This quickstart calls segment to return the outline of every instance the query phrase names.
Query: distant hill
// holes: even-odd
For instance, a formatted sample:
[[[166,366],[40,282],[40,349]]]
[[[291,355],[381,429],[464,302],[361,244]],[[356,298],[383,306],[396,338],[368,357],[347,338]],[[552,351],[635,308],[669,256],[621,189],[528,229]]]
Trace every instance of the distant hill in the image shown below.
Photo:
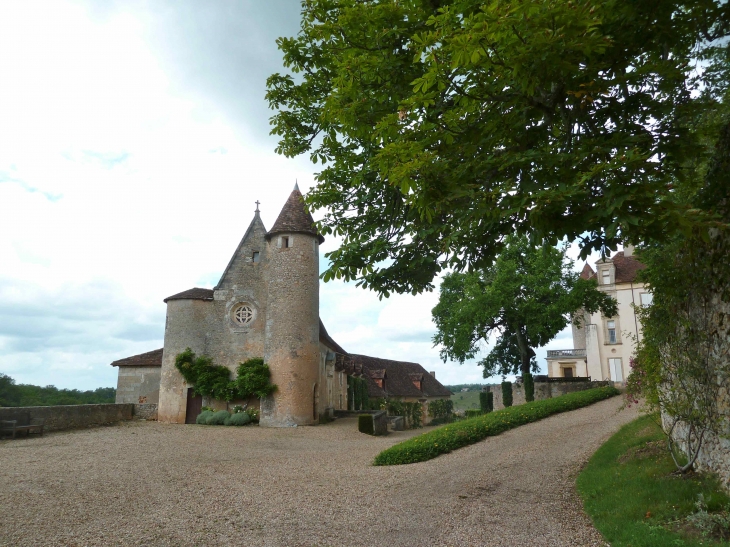
[[[44,406],[63,405],[90,404],[115,403],[116,388],[98,388],[94,390],[83,391],[77,390],[59,389],[53,386],[43,387],[25,384],[16,384],[13,378],[4,374],[0,373],[0,407]]]
[[[455,385],[450,385],[444,386],[455,394],[462,392],[462,389],[467,388],[467,391],[471,392],[472,391],[480,391],[485,384],[459,384]]]

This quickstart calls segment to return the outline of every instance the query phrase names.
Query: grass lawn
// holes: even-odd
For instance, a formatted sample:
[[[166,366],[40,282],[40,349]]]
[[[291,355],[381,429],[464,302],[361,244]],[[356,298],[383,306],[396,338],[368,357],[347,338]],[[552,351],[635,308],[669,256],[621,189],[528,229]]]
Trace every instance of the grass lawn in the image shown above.
[[[696,504],[699,495],[703,496],[709,513],[721,510],[730,502],[730,498],[720,491],[717,480],[712,476],[693,474],[683,477],[672,475],[675,467],[666,448],[666,438],[658,425],[656,416],[644,416],[624,426],[597,451],[577,479],[578,490],[583,499],[586,512],[590,515],[596,527],[613,547],[649,547],[730,545],[703,536],[698,528],[687,523],[687,516],[697,511]],[[705,517],[706,522],[713,517]]]
[[[460,392],[451,396],[451,400],[453,403],[453,411],[461,411],[473,409],[480,409],[479,394],[481,392],[475,391],[470,391],[468,392]]]

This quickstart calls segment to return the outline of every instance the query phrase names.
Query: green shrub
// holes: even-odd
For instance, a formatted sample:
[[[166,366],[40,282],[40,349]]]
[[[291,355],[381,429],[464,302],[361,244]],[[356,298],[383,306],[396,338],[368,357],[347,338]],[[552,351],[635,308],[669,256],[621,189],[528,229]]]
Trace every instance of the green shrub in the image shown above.
[[[260,413],[259,409],[251,407],[250,407],[245,410],[245,411],[249,416],[250,417],[252,422],[258,423],[259,421]]]
[[[450,421],[453,411],[453,402],[449,399],[436,399],[429,404],[428,411],[429,415],[433,418],[432,422],[437,421],[440,423],[445,423]]]
[[[212,414],[207,417],[205,421],[206,425],[225,425],[225,420],[231,416],[230,412],[223,410],[212,413]]]
[[[531,373],[526,373],[522,375],[525,394],[525,398],[526,402],[534,401],[534,381],[533,377]]]
[[[211,410],[204,410],[197,416],[196,421],[197,424],[206,425],[206,421],[209,417],[213,415],[215,413]]]
[[[494,436],[513,428],[545,418],[551,415],[580,408],[619,394],[615,387],[601,387],[544,400],[536,401],[490,413],[476,418],[462,421],[426,433],[397,444],[383,451],[375,458],[374,465],[398,465],[425,461],[459,448],[478,442],[489,436]]]
[[[374,435],[374,422],[373,415],[369,414],[362,414],[358,416],[358,428],[360,432],[365,434]]]
[[[224,425],[229,426],[242,426],[251,423],[251,419],[247,412],[239,412],[231,415],[225,419]]]
[[[503,402],[503,407],[511,407],[513,403],[513,396],[512,383],[508,381],[503,381],[501,385],[502,390]]]
[[[465,417],[468,418],[472,418],[480,416],[483,414],[482,410],[478,409],[468,409],[466,410],[465,411]]]
[[[485,413],[489,412],[488,408],[487,395],[488,392],[483,391],[479,393],[479,397],[480,409],[483,413]]]
[[[271,371],[262,358],[253,358],[239,364],[237,371],[237,377],[235,381],[235,385],[237,389],[237,395],[242,399],[247,399],[253,396],[260,398],[266,397],[275,391],[277,386],[270,382]]]

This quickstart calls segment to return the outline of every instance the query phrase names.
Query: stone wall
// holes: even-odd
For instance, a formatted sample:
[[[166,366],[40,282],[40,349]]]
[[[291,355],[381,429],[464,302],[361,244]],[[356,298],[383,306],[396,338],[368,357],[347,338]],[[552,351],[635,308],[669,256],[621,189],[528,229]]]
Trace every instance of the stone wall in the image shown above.
[[[82,428],[116,423],[132,419],[135,411],[135,406],[144,407],[155,406],[157,405],[111,404],[90,404],[82,405],[44,406],[32,407],[6,407],[0,408],[0,420],[14,420],[22,413],[30,413],[31,424],[45,419],[45,431],[53,431]]]
[[[606,381],[576,382],[536,382],[534,384],[534,398],[536,401],[556,397],[570,393],[590,389],[612,385],[612,382]],[[502,393],[501,384],[489,384],[482,389],[493,392],[494,410],[499,410],[504,408],[502,400]],[[525,398],[524,388],[521,383],[513,383],[513,406],[526,403]]]
[[[141,404],[134,404],[133,415],[135,419],[146,420],[157,420],[157,404],[147,403]]]
[[[125,403],[144,404],[146,403],[157,404],[159,400],[160,376],[161,370],[161,366],[120,366],[118,369],[118,381],[115,402],[119,404]]]

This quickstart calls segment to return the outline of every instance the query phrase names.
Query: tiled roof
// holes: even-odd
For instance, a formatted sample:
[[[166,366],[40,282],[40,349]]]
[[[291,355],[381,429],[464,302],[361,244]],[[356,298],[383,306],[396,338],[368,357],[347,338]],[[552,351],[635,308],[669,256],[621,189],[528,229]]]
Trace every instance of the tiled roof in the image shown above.
[[[320,243],[324,242],[324,237],[317,232],[312,216],[305,207],[302,194],[296,186],[286,202],[272,228],[267,234],[267,239],[277,233],[305,233],[318,237]]]
[[[170,300],[213,300],[213,296],[214,292],[212,289],[198,288],[194,288],[187,290],[168,297],[163,300],[163,302],[167,302]]]
[[[624,251],[619,251],[612,258],[615,268],[615,283],[628,283],[636,281],[638,272],[646,268],[646,265],[637,260],[634,256],[624,256]]]
[[[642,263],[634,256],[625,256],[624,251],[620,251],[604,261],[602,260],[597,261],[596,264],[609,263],[613,263],[615,270],[614,283],[628,283],[635,282],[639,271],[645,269],[646,265]],[[586,263],[580,275],[581,278],[588,279],[594,278],[596,274],[590,266]]]
[[[335,352],[341,354],[345,355],[348,353],[331,338],[323,324],[320,318],[319,323],[319,341],[327,346]]]
[[[439,382],[419,364],[378,358],[361,355],[350,354],[344,358],[344,368],[348,374],[362,374],[368,381],[368,389],[370,397],[412,397],[416,398],[431,397],[450,397],[452,393]],[[383,371],[386,375],[384,390],[378,388],[372,378],[370,371]],[[412,374],[422,374],[422,389],[420,390],[413,384]]]
[[[117,367],[130,366],[161,366],[162,363],[163,349],[158,349],[149,352],[129,357],[112,362],[111,366]]]

